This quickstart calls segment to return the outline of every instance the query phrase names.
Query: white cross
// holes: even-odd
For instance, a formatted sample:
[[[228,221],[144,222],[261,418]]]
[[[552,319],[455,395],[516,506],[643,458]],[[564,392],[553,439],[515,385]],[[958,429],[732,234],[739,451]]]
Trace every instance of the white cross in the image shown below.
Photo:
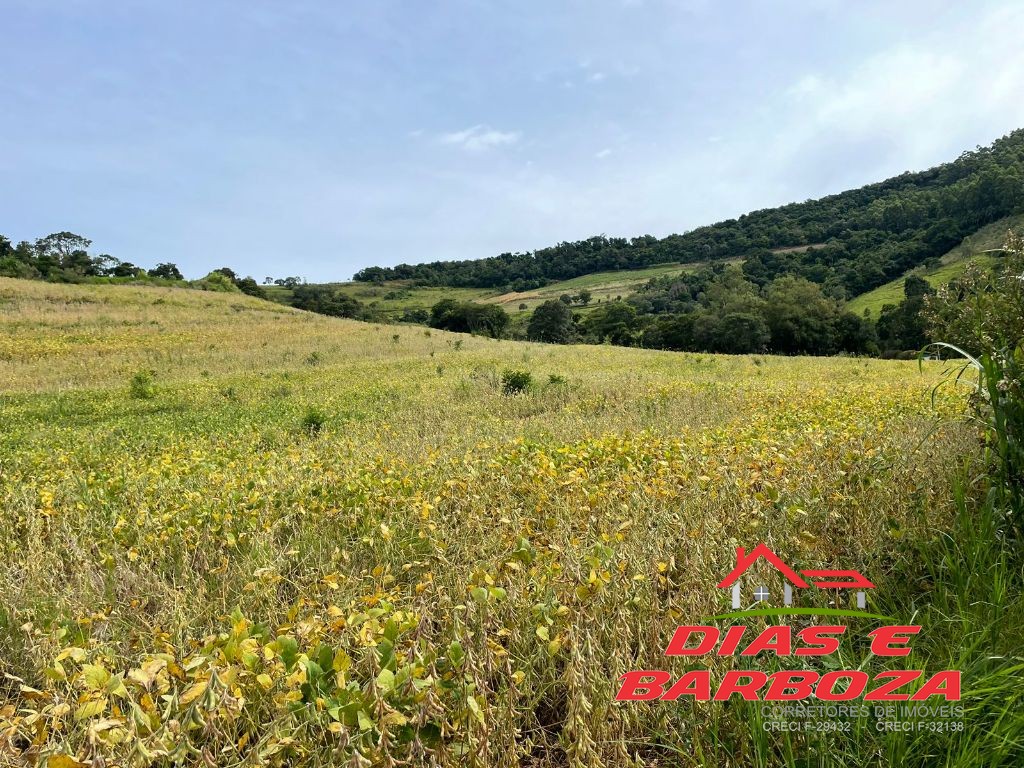
[[[758,602],[765,601],[769,596],[769,592],[765,586],[759,586],[754,593],[755,600]]]

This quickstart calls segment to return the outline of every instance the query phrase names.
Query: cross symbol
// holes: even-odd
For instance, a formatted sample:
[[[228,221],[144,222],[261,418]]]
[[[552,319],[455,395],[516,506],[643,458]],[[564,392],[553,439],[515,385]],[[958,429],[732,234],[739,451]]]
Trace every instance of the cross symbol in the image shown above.
[[[769,596],[769,592],[765,586],[759,586],[754,592],[754,597],[757,602],[765,601]]]

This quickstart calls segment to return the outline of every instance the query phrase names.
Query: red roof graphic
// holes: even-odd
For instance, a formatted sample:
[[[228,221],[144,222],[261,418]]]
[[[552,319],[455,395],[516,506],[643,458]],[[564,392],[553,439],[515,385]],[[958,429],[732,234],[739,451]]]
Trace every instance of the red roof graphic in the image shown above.
[[[736,547],[736,566],[717,586],[722,589],[732,586],[759,558],[764,558],[778,571],[796,587],[805,588],[809,586],[805,580],[763,543],[759,543],[747,554],[744,547]],[[874,584],[857,571],[846,569],[812,569],[799,572],[809,577],[845,577],[845,581],[828,580],[812,581],[812,585],[820,589],[835,588],[875,588]]]

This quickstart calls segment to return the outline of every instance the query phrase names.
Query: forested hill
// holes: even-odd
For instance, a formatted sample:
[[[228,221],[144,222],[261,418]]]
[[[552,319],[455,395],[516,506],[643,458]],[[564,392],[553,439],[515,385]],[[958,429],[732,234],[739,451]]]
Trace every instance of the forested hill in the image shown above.
[[[639,268],[669,262],[716,261],[743,257],[745,274],[760,283],[784,274],[796,274],[823,285],[827,293],[840,298],[855,296],[883,284],[931,258],[939,256],[979,228],[1002,217],[1024,211],[1024,129],[1019,129],[988,146],[964,153],[954,161],[921,172],[907,173],[884,181],[815,200],[756,211],[733,219],[660,239],[647,235],[630,239],[598,237],[576,242],[566,242],[530,253],[507,253],[491,258],[363,269],[354,276],[357,281],[412,280],[422,285],[530,290],[550,282],[602,271]]]

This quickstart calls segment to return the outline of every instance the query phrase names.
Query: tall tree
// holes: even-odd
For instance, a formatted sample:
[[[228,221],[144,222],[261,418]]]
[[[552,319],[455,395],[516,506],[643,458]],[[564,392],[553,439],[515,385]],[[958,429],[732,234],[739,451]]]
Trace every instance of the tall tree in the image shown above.
[[[575,326],[572,312],[566,304],[559,300],[548,300],[537,307],[532,314],[527,329],[527,336],[530,340],[563,344],[572,342],[575,337]]]

